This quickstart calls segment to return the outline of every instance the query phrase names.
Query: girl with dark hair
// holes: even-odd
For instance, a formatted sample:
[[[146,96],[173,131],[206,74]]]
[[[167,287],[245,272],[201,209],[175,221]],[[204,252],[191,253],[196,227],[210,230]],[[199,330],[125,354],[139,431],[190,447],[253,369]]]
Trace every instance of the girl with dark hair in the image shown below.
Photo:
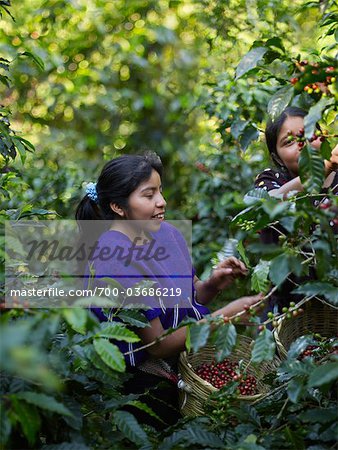
[[[277,170],[269,168],[265,170],[256,177],[255,183],[255,187],[264,189],[268,191],[270,195],[275,197],[286,198],[288,193],[292,191],[302,191],[303,187],[298,172],[298,160],[303,146],[303,142],[298,142],[291,138],[304,133],[304,118],[308,112],[296,107],[288,107],[283,112],[275,121],[269,121],[267,125],[265,133],[266,141],[269,152]],[[325,172],[326,178],[322,188],[331,188],[334,194],[338,194],[338,144],[332,151],[330,160],[325,160]],[[311,146],[319,150],[321,143],[321,137],[317,136],[311,141]]]
[[[142,393],[149,388],[154,387],[163,377],[178,381],[175,372],[176,360],[180,352],[185,349],[186,327],[182,327],[165,337],[161,338],[167,329],[176,328],[183,319],[190,317],[198,321],[210,312],[205,305],[214,298],[217,293],[231,284],[233,280],[246,274],[247,270],[243,263],[233,257],[227,259],[218,264],[207,281],[200,281],[194,273],[187,245],[182,235],[175,227],[164,221],[166,202],[163,197],[161,180],[162,164],[157,154],[149,153],[143,156],[137,155],[125,155],[108,162],[103,169],[96,184],[90,184],[76,212],[76,218],[84,235],[93,241],[95,233],[93,226],[88,236],[88,225],[95,219],[109,225],[97,240],[94,253],[88,259],[92,261],[91,271],[95,273],[95,284],[105,286],[99,278],[114,277],[126,289],[130,288],[141,279],[149,279],[154,281],[159,293],[153,297],[149,289],[149,295],[137,297],[136,302],[150,305],[150,309],[142,310],[150,325],[135,330],[141,341],[136,343],[116,342],[125,357],[126,364],[129,372],[134,372],[135,376],[125,385],[125,393]],[[167,387],[161,394],[162,402],[152,401],[148,396],[145,400],[165,422],[171,424],[176,422],[179,416],[177,409],[177,387]],[[237,299],[211,315],[231,316],[258,302],[261,295]],[[129,259],[128,264],[115,251],[110,258],[103,257],[102,249],[116,249],[117,245],[123,255],[130,254],[131,248],[137,257]],[[94,307],[93,311],[100,321],[119,320],[114,313],[107,313],[102,309]],[[159,422],[141,412],[133,411],[140,420],[159,427]],[[174,299],[163,296],[164,292],[179,293]],[[139,347],[155,342],[144,350]],[[161,246],[162,258],[157,257]],[[143,251],[147,258],[140,257]],[[167,255],[162,255],[164,247]]]
[[[276,167],[275,169],[267,168],[255,178],[255,187],[267,190],[270,196],[285,199],[292,192],[300,192],[304,189],[300,178],[298,161],[304,142],[298,141],[294,138],[304,135],[304,117],[308,114],[305,110],[295,107],[287,107],[275,121],[270,120],[267,124],[265,134],[267,146],[271,157]],[[263,319],[268,311],[280,312],[284,306],[289,306],[290,301],[299,301],[302,297],[291,293],[295,287],[295,280],[299,283],[300,279],[293,275],[281,285],[276,293],[271,296],[263,314]],[[330,160],[325,160],[325,180],[323,186],[323,193],[330,189],[334,195],[338,195],[338,145],[332,150]],[[288,233],[280,224],[264,229],[260,232],[261,241],[266,244],[279,244],[279,235]],[[320,132],[311,139],[311,146],[319,151],[321,144]],[[320,200],[314,200],[314,206],[327,202],[327,197],[323,196]],[[316,279],[315,271],[312,269],[308,279]],[[330,224],[336,233],[337,226],[332,222]]]

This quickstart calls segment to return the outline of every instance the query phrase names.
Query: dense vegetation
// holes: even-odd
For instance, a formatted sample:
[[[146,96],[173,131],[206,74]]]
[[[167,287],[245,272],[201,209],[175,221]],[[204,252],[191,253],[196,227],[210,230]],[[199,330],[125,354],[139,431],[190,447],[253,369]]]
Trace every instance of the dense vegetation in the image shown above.
[[[138,152],[150,147],[161,155],[165,168],[164,191],[168,204],[168,217],[193,219],[194,265],[203,277],[211,270],[213,260],[236,252],[250,268],[250,277],[225,295],[229,299],[250,291],[267,293],[291,275],[304,276],[315,266],[318,280],[297,285],[297,292],[304,294],[303,304],[318,295],[333,307],[338,305],[337,243],[329,224],[336,219],[337,197],[330,195],[330,208],[316,209],[311,201],[319,193],[324,175],[323,160],[337,140],[337,69],[338,13],[336,1],[226,0],[179,1],[123,0],[106,1],[24,0],[19,3],[2,0],[0,4],[2,39],[0,45],[0,85],[2,89],[0,117],[2,220],[72,218],[86,182],[94,180],[102,162],[120,154]],[[183,418],[175,427],[165,429],[160,437],[151,427],[142,427],[124,407],[127,403],[154,415],[137,395],[120,398],[120,388],[127,376],[121,353],[106,338],[135,342],[138,338],[129,327],[146,325],[138,313],[123,314],[124,326],[100,325],[86,309],[60,309],[46,310],[14,308],[1,312],[1,343],[1,442],[2,448],[86,449],[91,448],[220,448],[256,450],[281,448],[317,450],[335,448],[337,356],[296,359],[313,340],[311,335],[300,339],[290,350],[271,385],[270,394],[252,406],[245,403],[232,407],[233,385],[219,392],[217,407],[194,419]],[[306,181],[306,192],[282,202],[270,198],[262,191],[252,191],[254,176],[269,164],[262,133],[269,113],[273,118],[289,104],[309,108],[304,134],[310,137],[318,120],[328,136],[318,155],[307,145],[302,151],[301,178]],[[218,326],[216,336],[210,336],[209,326],[190,324],[189,345],[196,352],[211,339],[225,357],[232,351],[239,330],[235,318]],[[276,348],[269,325],[279,317],[269,317],[264,324],[258,316],[253,316],[255,341],[252,364],[274,359]],[[280,221],[289,234],[281,236],[279,246],[262,246],[256,231]],[[325,91],[303,87],[327,80],[328,73],[333,79]],[[299,306],[292,306],[282,314],[291,321]],[[5,269],[17,270],[15,264]]]

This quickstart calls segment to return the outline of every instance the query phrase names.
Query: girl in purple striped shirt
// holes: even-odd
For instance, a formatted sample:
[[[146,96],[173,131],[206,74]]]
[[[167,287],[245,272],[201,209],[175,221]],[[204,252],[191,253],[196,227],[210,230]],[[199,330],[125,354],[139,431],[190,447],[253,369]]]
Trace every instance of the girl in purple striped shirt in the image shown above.
[[[219,263],[207,280],[201,282],[195,274],[186,241],[177,228],[164,221],[166,204],[162,194],[162,165],[158,155],[151,153],[144,155],[125,155],[112,160],[105,165],[95,185],[91,183],[87,188],[86,194],[77,208],[76,217],[84,234],[94,241],[98,232],[92,221],[104,221],[106,228],[102,234],[101,226],[95,248],[90,257],[91,270],[95,275],[95,285],[106,286],[106,282],[102,278],[113,278],[120,283],[126,293],[138,282],[142,280],[152,281],[153,291],[149,288],[143,291],[147,295],[130,299],[149,306],[142,311],[149,322],[149,327],[134,329],[140,338],[140,343],[132,344],[120,341],[116,342],[125,357],[128,370],[136,375],[125,386],[126,392],[140,393],[156,384],[161,379],[158,375],[170,374],[167,378],[175,379],[174,370],[166,370],[170,366],[174,369],[178,354],[185,349],[186,327],[181,327],[163,339],[158,339],[170,328],[176,328],[181,321],[188,317],[200,320],[210,312],[206,306],[218,292],[228,287],[236,278],[246,275],[247,270],[243,263],[234,257],[228,258]],[[231,316],[244,309],[245,305],[251,306],[259,300],[260,296],[239,298],[211,314],[214,315]],[[162,396],[170,411],[166,414],[164,404],[160,404],[160,413],[167,423],[175,423],[179,414],[172,412],[172,405],[177,406],[177,394],[167,388]],[[93,311],[100,321],[119,320],[114,314],[110,314],[99,308],[94,308]],[[146,419],[139,413],[137,418],[158,427],[160,423],[151,417]],[[159,404],[148,399],[147,403],[156,410]],[[145,349],[139,350],[143,345],[152,343]],[[85,230],[89,223],[91,231]]]

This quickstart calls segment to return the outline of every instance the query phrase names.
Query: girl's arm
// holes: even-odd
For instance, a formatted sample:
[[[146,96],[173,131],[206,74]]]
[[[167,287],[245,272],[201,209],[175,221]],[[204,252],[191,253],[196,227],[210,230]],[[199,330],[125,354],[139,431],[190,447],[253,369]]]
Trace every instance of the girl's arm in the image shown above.
[[[185,350],[186,332],[186,326],[178,329],[159,342],[147,348],[148,353],[155,358],[166,358],[177,355],[182,351]],[[211,314],[212,317],[223,316],[230,317],[239,312],[244,310],[245,305],[251,306],[263,298],[260,293],[259,295],[239,298],[226,306],[216,311]],[[144,344],[148,344],[160,338],[165,332],[162,326],[160,319],[158,317],[150,321],[150,326],[136,331]],[[202,319],[197,323],[204,323],[206,319]]]
[[[299,175],[297,177],[286,183],[279,188],[275,189],[269,191],[269,195],[273,197],[279,198],[286,199],[289,192],[294,191],[301,192],[304,188],[302,184]],[[330,160],[325,160],[324,164],[325,166],[325,172],[326,178],[323,184],[323,187],[328,187],[332,182],[333,177],[331,176],[332,172],[338,168],[338,144],[332,151]]]
[[[219,291],[229,286],[236,278],[247,275],[247,270],[245,266],[241,261],[234,257],[228,257],[216,266],[208,280],[203,281],[199,280],[197,276],[194,277],[194,285],[196,292],[196,300],[201,304],[206,304],[214,298]]]

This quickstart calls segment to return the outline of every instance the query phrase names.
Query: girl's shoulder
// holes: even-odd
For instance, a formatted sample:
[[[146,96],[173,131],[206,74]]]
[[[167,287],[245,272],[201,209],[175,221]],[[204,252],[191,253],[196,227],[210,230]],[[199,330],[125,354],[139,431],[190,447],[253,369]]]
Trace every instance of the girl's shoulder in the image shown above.
[[[254,186],[255,184],[255,188],[260,188],[268,191],[279,188],[289,180],[286,174],[281,171],[276,170],[271,168],[267,168],[256,176]]]

